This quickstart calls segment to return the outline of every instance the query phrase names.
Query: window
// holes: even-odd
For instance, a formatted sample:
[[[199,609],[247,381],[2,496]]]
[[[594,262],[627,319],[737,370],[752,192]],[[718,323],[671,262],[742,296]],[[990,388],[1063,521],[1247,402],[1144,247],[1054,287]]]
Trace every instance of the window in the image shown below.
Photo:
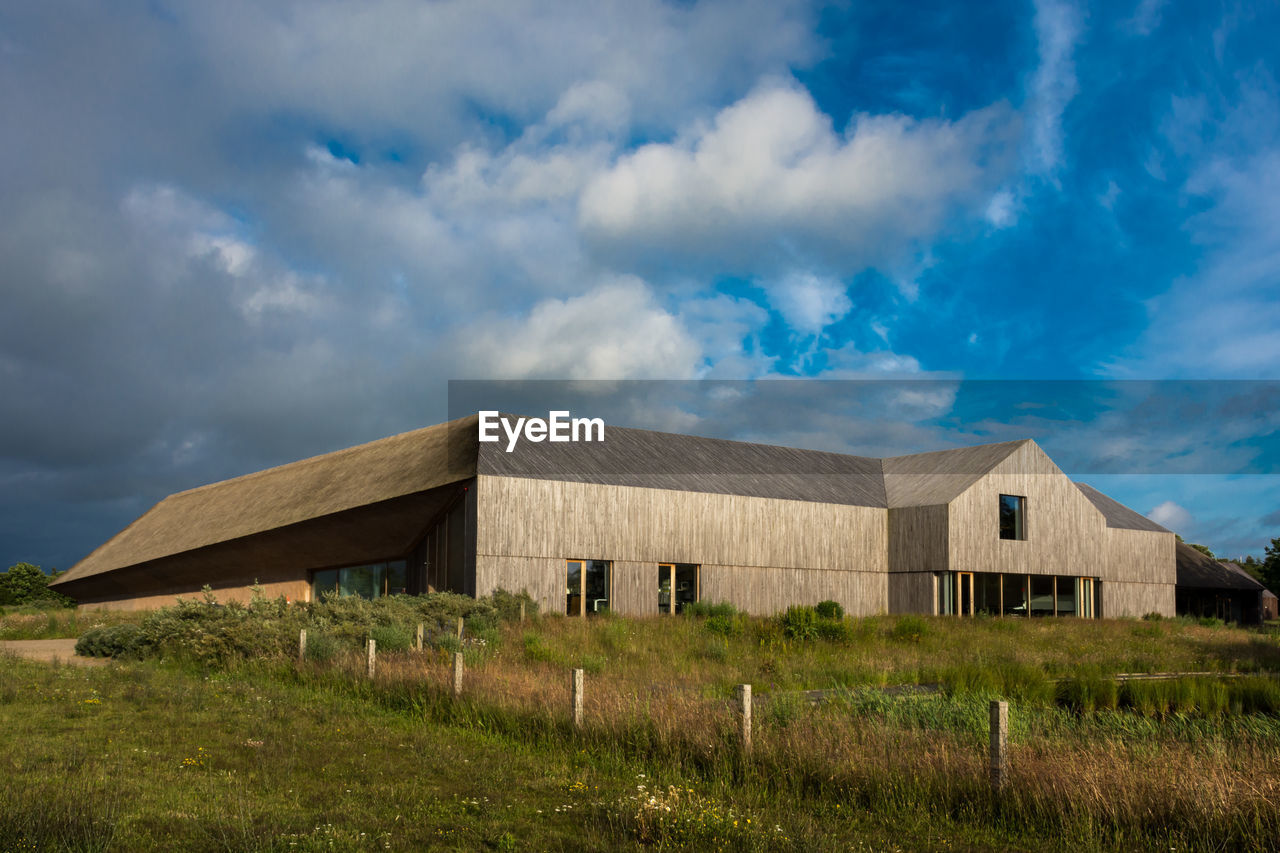
[[[1001,539],[1012,540],[1025,540],[1025,497],[1000,494],[999,499],[999,534]]]
[[[396,560],[314,572],[312,577],[313,599],[319,601],[324,594],[336,595],[341,597],[356,596],[371,599],[389,595],[406,593],[406,560]]]
[[[1094,578],[1085,577],[973,572],[957,572],[936,574],[936,612],[941,615],[969,616],[974,615],[1028,617],[1076,616],[1082,618],[1097,618],[1100,608],[1099,582]]]
[[[699,600],[699,566],[692,564],[678,564],[671,563],[658,565],[658,609],[660,613],[682,613],[686,606]]]
[[[568,560],[566,579],[566,614],[572,616],[602,613],[610,610],[611,562],[596,560]]]

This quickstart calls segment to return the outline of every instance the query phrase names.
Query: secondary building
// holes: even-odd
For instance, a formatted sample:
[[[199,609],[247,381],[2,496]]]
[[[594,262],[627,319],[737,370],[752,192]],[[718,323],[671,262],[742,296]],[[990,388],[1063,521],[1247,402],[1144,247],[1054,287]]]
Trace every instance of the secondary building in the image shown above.
[[[1263,585],[1236,563],[1217,560],[1182,542],[1176,543],[1176,610],[1178,614],[1199,617],[1215,617],[1227,622],[1243,624],[1257,624],[1268,618],[1268,606],[1275,598]]]
[[[255,583],[268,595],[308,601],[326,593],[374,596],[444,590],[482,596],[498,588],[528,592],[545,611],[579,617],[608,610],[635,615],[675,613],[693,601],[725,601],[759,615],[833,598],[855,615],[888,612],[1025,617],[1173,615],[1175,606],[1175,535],[1088,486],[1072,482],[1033,441],[1024,440],[881,459],[609,426],[604,441],[488,443],[478,441],[478,418],[473,416],[169,496],[58,579],[54,587],[88,606],[150,609],[211,587],[221,600],[246,599]]]

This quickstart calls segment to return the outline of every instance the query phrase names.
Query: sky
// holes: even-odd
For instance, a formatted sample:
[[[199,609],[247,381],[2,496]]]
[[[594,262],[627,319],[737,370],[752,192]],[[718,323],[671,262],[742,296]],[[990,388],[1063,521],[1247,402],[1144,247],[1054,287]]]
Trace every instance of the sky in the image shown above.
[[[1280,529],[1280,70],[1280,9],[1273,4],[1186,2],[809,3],[756,0],[725,2],[244,2],[66,2],[0,6],[0,560],[67,568],[169,493],[445,420],[451,380],[680,380],[617,385],[605,408],[616,423],[881,456],[1015,437],[1035,437],[1067,471],[1222,555],[1259,554]]]

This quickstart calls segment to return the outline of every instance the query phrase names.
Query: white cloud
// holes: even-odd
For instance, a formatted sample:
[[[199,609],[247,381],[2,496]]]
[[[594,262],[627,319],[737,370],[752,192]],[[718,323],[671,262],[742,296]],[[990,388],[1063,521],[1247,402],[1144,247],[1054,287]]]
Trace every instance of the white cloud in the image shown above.
[[[1002,171],[1002,155],[1015,119],[1003,105],[976,111],[956,121],[916,120],[900,115],[856,116],[844,134],[837,134],[807,92],[794,85],[766,85],[716,115],[710,125],[693,127],[673,142],[649,144],[619,159],[612,169],[589,182],[581,198],[578,221],[591,245],[606,256],[635,259],[650,253],[664,259],[714,262],[719,270],[751,270],[792,264],[798,257],[817,256],[847,271],[896,258],[909,244],[935,236],[949,213],[981,205]]]
[[[1191,514],[1183,507],[1172,501],[1166,501],[1154,507],[1147,515],[1148,518],[1165,527],[1176,532],[1188,529],[1193,522]]]
[[[1063,143],[1062,119],[1065,110],[1079,90],[1072,55],[1082,27],[1081,12],[1072,4],[1063,0],[1036,0],[1035,28],[1039,45],[1040,63],[1032,79],[1029,104],[1030,164],[1033,173],[1052,178],[1061,164]]]
[[[603,284],[577,297],[541,301],[525,316],[503,320],[487,319],[462,336],[466,356],[462,364],[474,378],[520,378],[590,379],[693,378],[701,362],[701,350],[676,317],[658,306],[646,285],[635,277],[622,277]]]
[[[805,273],[794,273],[769,287],[770,302],[793,330],[802,335],[816,335],[833,322],[844,316],[852,309],[853,305],[842,282]]]

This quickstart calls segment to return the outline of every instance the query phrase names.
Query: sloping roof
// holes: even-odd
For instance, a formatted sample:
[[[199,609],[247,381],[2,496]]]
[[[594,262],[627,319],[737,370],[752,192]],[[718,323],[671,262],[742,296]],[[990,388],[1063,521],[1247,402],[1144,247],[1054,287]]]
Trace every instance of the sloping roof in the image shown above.
[[[893,507],[932,505],[949,503],[1029,440],[1005,442],[886,458],[881,460],[887,505]]]
[[[878,507],[886,506],[880,459],[874,458],[611,426],[602,442],[550,443],[521,441],[509,454],[500,444],[479,444],[477,473],[499,476],[629,486]]]
[[[1114,528],[1151,531],[1167,533],[1171,532],[1162,526],[1086,484],[1077,482],[1075,484],[1103,515],[1109,528]]]
[[[64,584],[94,575],[421,492],[475,475],[475,416],[406,433],[170,495],[65,573],[55,583]]]
[[[1263,585],[1242,570],[1235,570],[1221,562],[1212,558],[1183,542],[1176,542],[1176,584],[1180,587],[1203,589],[1224,589],[1246,591],[1262,591]]]

